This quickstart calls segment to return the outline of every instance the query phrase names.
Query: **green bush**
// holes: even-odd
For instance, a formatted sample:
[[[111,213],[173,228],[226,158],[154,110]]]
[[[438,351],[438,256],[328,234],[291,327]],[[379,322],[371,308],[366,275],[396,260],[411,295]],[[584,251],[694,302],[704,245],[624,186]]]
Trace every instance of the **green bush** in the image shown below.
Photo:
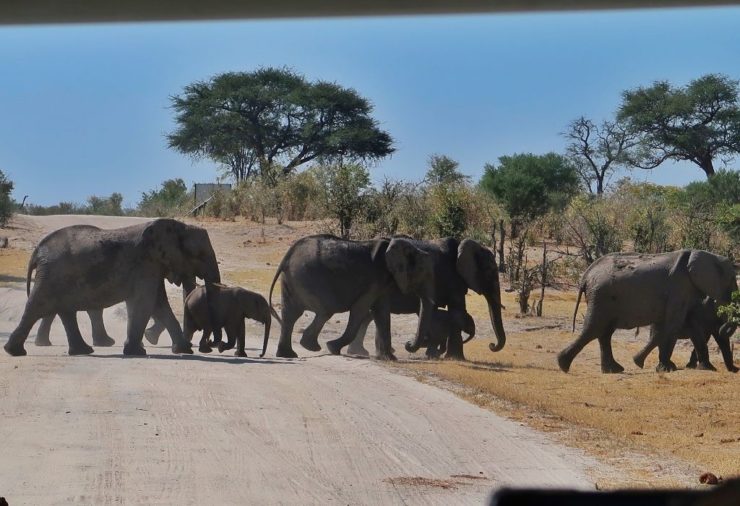
[[[12,181],[10,181],[4,173],[0,170],[0,227],[5,227],[13,212],[13,202],[10,196],[14,186]]]

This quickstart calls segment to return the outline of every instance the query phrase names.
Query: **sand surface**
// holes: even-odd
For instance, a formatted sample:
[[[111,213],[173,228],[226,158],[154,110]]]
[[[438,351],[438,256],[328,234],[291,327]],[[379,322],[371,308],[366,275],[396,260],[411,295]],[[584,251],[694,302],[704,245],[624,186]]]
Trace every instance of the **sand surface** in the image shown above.
[[[306,352],[295,342],[294,347],[303,358],[292,360],[275,359],[277,324],[265,358],[239,359],[226,355],[173,356],[165,334],[157,347],[147,344],[148,358],[124,358],[121,353],[126,321],[122,305],[105,310],[106,327],[118,344],[110,348],[97,348],[93,356],[67,357],[66,338],[58,320],[51,329],[52,348],[34,347],[35,328],[26,346],[29,356],[14,358],[0,352],[0,442],[0,494],[13,504],[483,504],[492,490],[503,485],[593,488],[592,470],[608,471],[603,464],[540,433],[464,401],[449,392],[415,380],[374,361]],[[74,223],[88,223],[108,227],[131,224],[136,219],[67,216],[23,218],[20,233],[31,244],[50,230]],[[26,299],[24,282],[0,286],[0,343],[4,343],[20,317]],[[247,354],[256,358],[261,327],[248,325]],[[226,264],[233,261],[213,233],[214,247]],[[84,337],[90,335],[88,318],[78,315]],[[394,334],[394,347],[402,348],[403,339]],[[336,320],[328,332],[342,331]],[[171,287],[174,302],[178,299],[177,288]]]

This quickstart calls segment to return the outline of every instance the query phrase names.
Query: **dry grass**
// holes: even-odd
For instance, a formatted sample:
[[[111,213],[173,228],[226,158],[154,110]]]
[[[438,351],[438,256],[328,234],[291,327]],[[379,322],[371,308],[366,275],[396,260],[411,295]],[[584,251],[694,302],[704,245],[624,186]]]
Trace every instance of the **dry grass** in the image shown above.
[[[669,453],[724,477],[740,474],[740,376],[725,371],[717,352],[710,346],[714,363],[723,369],[718,372],[684,370],[669,374],[659,374],[654,371],[657,359],[655,354],[648,358],[645,370],[639,370],[630,358],[642,346],[645,336],[635,338],[633,332],[621,332],[613,341],[616,359],[626,367],[626,374],[606,375],[600,373],[597,343],[592,343],[577,357],[570,374],[562,373],[557,367],[555,355],[576,336],[569,331],[576,293],[550,293],[545,300],[545,318],[516,318],[511,310],[517,306],[512,294],[504,294],[507,346],[496,355],[488,350],[486,339],[477,339],[466,346],[467,363],[411,360],[402,362],[401,367],[448,381],[463,388],[457,392],[482,406],[499,410],[544,430],[569,431],[563,435],[568,441],[604,457],[624,449],[643,449]],[[489,325],[485,324],[486,310],[482,297],[469,297],[469,308],[479,322],[479,335],[491,336]],[[675,349],[674,360],[677,364],[687,363],[691,348],[683,343]],[[495,403],[496,398],[505,399],[509,404]],[[571,430],[574,426],[587,431]]]
[[[30,253],[24,250],[12,249],[0,249],[0,286],[14,282],[21,282],[25,283],[28,263]]]

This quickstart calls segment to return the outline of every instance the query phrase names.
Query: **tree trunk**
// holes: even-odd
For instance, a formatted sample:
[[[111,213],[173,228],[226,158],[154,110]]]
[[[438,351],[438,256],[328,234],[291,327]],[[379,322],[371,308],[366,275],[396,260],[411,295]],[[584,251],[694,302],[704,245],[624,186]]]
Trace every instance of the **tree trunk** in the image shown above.
[[[539,303],[537,305],[536,312],[537,316],[542,317],[542,309],[544,298],[545,287],[547,279],[547,260],[546,256],[547,252],[546,242],[543,240],[543,257],[541,271],[541,290]]]
[[[597,184],[596,192],[598,196],[602,195],[604,190],[603,185],[604,175],[600,175],[596,177],[596,186]]]
[[[712,177],[715,173],[713,165],[713,162],[711,158],[710,158],[706,160],[702,160],[700,166],[705,173],[708,179]]]
[[[506,264],[504,254],[504,246],[506,231],[505,233],[504,221],[502,218],[499,222],[500,240],[498,252],[499,260],[500,261],[499,268],[500,273],[506,273]]]

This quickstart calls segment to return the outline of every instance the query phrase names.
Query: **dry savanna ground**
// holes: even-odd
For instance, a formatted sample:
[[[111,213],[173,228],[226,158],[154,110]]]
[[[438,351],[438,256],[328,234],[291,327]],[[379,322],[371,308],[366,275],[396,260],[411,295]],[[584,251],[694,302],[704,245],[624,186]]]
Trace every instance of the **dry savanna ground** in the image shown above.
[[[562,373],[556,366],[555,355],[576,336],[569,331],[576,293],[547,290],[543,317],[519,317],[515,313],[518,306],[513,293],[503,293],[504,321],[507,332],[507,345],[502,351],[494,354],[487,349],[492,335],[483,298],[469,295],[469,307],[478,324],[478,336],[465,347],[467,362],[431,361],[399,352],[399,362],[387,366],[395,371],[450,390],[471,402],[552,434],[567,444],[578,447],[627,471],[630,478],[625,483],[603,479],[604,485],[688,486],[687,477],[707,471],[726,477],[740,474],[740,376],[726,371],[714,343],[710,344],[710,355],[719,372],[683,370],[668,374],[656,373],[657,351],[649,357],[644,370],[637,369],[630,357],[646,342],[647,328],[636,338],[633,331],[619,331],[613,339],[615,357],[627,370],[618,376],[600,374],[597,342],[590,344],[576,359],[569,374]],[[300,236],[320,232],[321,226],[314,223],[257,224],[239,220],[234,222],[199,220],[199,224],[208,229],[221,264],[224,281],[267,294],[277,265],[290,244]],[[17,249],[0,250],[0,284],[25,279],[29,250],[34,241],[20,231],[26,241],[13,241],[11,228],[11,242]],[[413,317],[394,317],[394,334],[413,331]],[[675,348],[674,361],[680,366],[688,361],[691,348],[684,341]],[[279,285],[273,302],[279,302]],[[342,331],[336,319],[334,332]],[[580,314],[586,309],[582,302]]]

